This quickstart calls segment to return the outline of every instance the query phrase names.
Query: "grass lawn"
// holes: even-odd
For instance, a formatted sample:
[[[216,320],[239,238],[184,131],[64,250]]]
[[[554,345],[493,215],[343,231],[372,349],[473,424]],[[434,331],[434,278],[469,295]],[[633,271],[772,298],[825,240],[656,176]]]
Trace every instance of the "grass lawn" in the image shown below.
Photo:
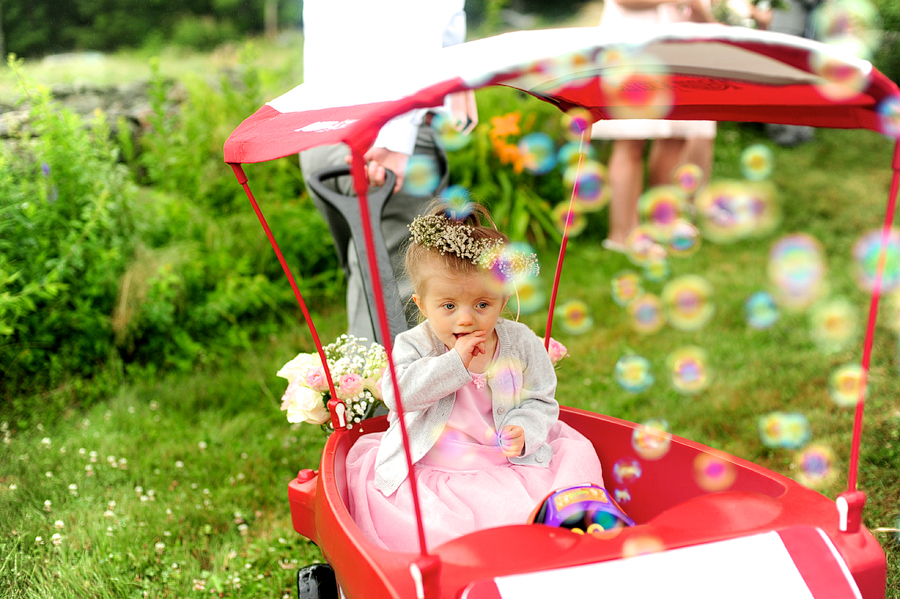
[[[0,594],[10,597],[208,597],[277,597],[292,593],[295,569],[321,557],[316,548],[292,531],[285,486],[300,468],[317,467],[324,436],[317,426],[288,424],[278,406],[285,384],[273,373],[298,352],[312,350],[306,328],[299,322],[296,328],[260,342],[226,366],[129,383],[108,400],[88,410],[72,410],[61,420],[19,432],[5,422],[0,450]],[[640,271],[623,256],[598,249],[605,212],[590,216],[591,230],[571,241],[559,301],[582,300],[590,310],[594,325],[577,336],[557,328],[553,335],[568,346],[571,357],[560,364],[559,401],[635,421],[665,419],[672,433],[716,447],[796,478],[798,451],[763,446],[757,431],[759,417],[774,411],[803,413],[813,430],[810,443],[833,451],[835,475],[817,489],[831,498],[843,489],[854,414],[828,398],[828,377],[841,365],[859,363],[868,299],[854,282],[851,249],[859,235],[880,225],[890,180],[891,142],[868,132],[818,131],[815,142],[791,149],[776,147],[773,177],[784,216],[776,230],[764,236],[722,245],[704,241],[697,254],[668,261],[672,272],[662,281],[643,280],[645,290],[659,295],[667,282],[688,273],[702,276],[713,289],[714,317],[701,329],[687,332],[666,325],[652,335],[635,332],[626,310],[613,302],[610,279],[622,270]],[[900,509],[900,421],[897,324],[900,312],[896,297],[884,297],[873,355],[858,484],[869,496],[864,523],[872,530],[897,528]],[[806,232],[820,241],[827,266],[822,300],[844,298],[859,323],[850,347],[836,350],[816,344],[815,310],[785,311],[771,328],[754,329],[745,322],[744,303],[754,292],[772,289],[767,273],[769,251],[776,239],[793,232]],[[683,346],[702,347],[712,376],[708,388],[695,395],[678,394],[666,377],[666,357]],[[715,178],[739,178],[738,155],[748,144],[765,140],[758,127],[723,125],[717,143]],[[648,358],[656,382],[637,394],[623,389],[614,377],[616,360],[628,353]],[[891,531],[875,531],[888,556],[888,597],[900,597],[900,550]],[[343,313],[339,309],[320,315],[317,324],[323,338],[332,339],[343,331]],[[556,250],[543,250],[544,284],[549,286]],[[539,334],[544,332],[545,312],[522,316]]]

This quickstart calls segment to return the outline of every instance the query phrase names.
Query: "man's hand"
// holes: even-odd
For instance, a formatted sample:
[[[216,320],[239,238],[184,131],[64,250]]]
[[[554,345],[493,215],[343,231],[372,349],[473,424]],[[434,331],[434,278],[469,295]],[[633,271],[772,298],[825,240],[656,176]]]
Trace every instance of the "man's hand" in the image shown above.
[[[366,171],[370,187],[379,187],[385,184],[385,169],[389,169],[396,174],[396,183],[392,192],[397,192],[402,188],[409,158],[406,154],[389,150],[385,148],[378,147],[370,149],[364,156]],[[350,155],[344,158],[349,165],[352,160]]]

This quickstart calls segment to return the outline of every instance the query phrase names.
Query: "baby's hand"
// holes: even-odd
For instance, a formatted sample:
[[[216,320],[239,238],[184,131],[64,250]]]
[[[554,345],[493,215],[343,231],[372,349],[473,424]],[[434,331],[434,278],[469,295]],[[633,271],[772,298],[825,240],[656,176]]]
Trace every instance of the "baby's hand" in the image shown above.
[[[474,357],[485,352],[486,332],[482,330],[478,330],[468,334],[458,337],[454,346],[455,349],[462,359],[464,366],[468,369],[469,365]]]
[[[501,451],[504,456],[509,457],[519,457],[523,452],[525,444],[525,434],[522,427],[515,425],[507,425],[501,429],[499,437]]]

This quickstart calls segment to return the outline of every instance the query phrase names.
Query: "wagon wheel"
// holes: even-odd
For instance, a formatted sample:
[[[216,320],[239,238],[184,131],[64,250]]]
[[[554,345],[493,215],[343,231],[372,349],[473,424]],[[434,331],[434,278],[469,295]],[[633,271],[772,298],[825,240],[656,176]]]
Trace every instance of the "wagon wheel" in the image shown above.
[[[383,209],[392,195],[397,176],[391,171],[385,168],[385,183],[379,188],[371,190],[368,196],[369,214],[377,264],[388,318],[391,339],[408,328],[406,318],[381,227],[381,220]],[[365,248],[362,219],[360,214],[358,200],[355,196],[344,195],[325,185],[325,181],[350,174],[350,166],[338,166],[317,171],[310,177],[308,184],[321,200],[338,212],[346,222],[353,238],[365,290],[370,317],[373,323],[379,323],[374,296],[373,284]],[[375,329],[376,341],[384,345],[379,328],[376,324]]]
[[[297,590],[299,599],[338,599],[339,595],[334,572],[332,568],[327,564],[313,564],[299,569],[297,573]]]

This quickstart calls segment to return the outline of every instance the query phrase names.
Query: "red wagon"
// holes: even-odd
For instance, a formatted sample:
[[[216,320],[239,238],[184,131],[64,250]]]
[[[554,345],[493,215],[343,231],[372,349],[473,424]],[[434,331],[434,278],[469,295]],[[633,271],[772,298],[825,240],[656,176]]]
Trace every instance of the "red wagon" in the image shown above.
[[[481,530],[433,548],[423,543],[419,553],[397,553],[378,548],[359,531],[346,508],[345,456],[360,434],[386,428],[384,416],[366,421],[347,430],[340,401],[329,404],[335,432],[328,437],[318,470],[303,469],[287,488],[294,529],[317,544],[333,570],[341,595],[352,598],[509,598],[575,596],[643,597],[658,596],[687,597],[884,598],[887,563],[880,545],[860,521],[866,495],[857,489],[856,470],[867,372],[880,290],[880,280],[900,177],[900,149],[892,164],[894,171],[862,362],[863,383],[858,400],[847,490],[833,500],[772,471],[689,440],[672,436],[665,461],[642,461],[643,475],[630,483],[627,510],[637,525],[609,535],[578,535],[561,528],[525,524]],[[651,30],[641,39],[600,38],[595,28],[517,32],[446,48],[433,55],[414,57],[428,68],[410,67],[408,77],[378,82],[362,73],[347,77],[347,89],[327,89],[301,85],[262,107],[239,126],[225,143],[224,155],[248,195],[296,293],[324,362],[320,343],[292,275],[249,188],[241,165],[284,157],[318,145],[345,142],[351,147],[358,203],[353,209],[370,269],[369,287],[375,300],[383,344],[390,354],[393,324],[385,308],[383,282],[391,284],[391,274],[379,268],[377,234],[372,217],[381,207],[371,205],[361,160],[383,122],[408,110],[439,105],[446,94],[496,84],[523,90],[564,110],[585,109],[593,120],[621,117],[622,97],[609,87],[610,49],[639,46],[667,71],[667,118],[774,123],[869,130],[894,137],[900,136],[900,90],[869,63],[816,42],[774,33],[712,25],[682,24],[663,30]],[[560,417],[591,440],[604,465],[634,454],[632,439],[639,424],[563,406]],[[692,473],[699,455],[711,457],[734,471],[733,483],[723,492],[701,488]],[[326,589],[308,588],[306,597],[326,596]],[[509,560],[509,546],[519,548]]]

